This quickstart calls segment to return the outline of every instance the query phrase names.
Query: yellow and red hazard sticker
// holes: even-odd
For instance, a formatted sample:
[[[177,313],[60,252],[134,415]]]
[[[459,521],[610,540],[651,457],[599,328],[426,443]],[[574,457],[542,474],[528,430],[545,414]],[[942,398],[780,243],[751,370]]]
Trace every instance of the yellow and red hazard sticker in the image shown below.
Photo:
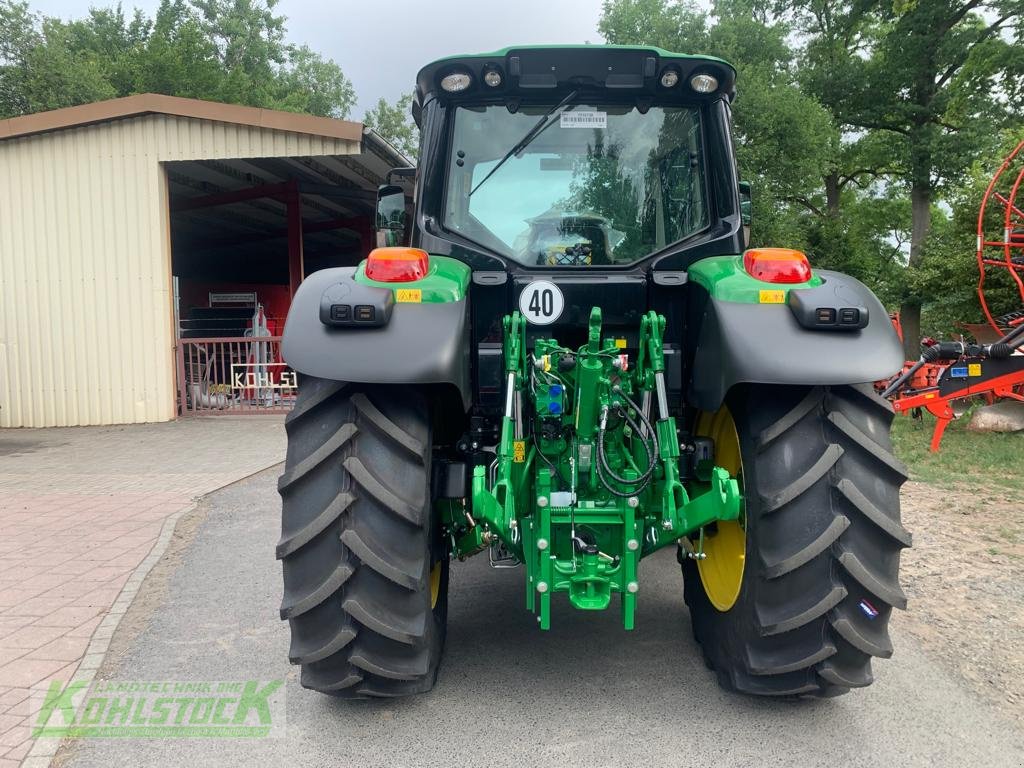
[[[404,289],[395,289],[395,299],[397,303],[422,303],[422,289],[416,289],[406,288]]]
[[[524,463],[525,459],[525,441],[520,440],[513,442],[513,459],[514,463]]]

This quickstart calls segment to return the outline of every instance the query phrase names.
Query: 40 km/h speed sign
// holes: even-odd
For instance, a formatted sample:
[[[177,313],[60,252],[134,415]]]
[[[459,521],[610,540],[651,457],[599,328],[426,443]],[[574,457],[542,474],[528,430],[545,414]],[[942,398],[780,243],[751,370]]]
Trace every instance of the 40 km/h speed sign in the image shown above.
[[[526,285],[520,295],[519,304],[520,311],[529,323],[536,325],[546,325],[554,322],[559,318],[564,308],[564,297],[557,285],[549,281],[537,280]]]

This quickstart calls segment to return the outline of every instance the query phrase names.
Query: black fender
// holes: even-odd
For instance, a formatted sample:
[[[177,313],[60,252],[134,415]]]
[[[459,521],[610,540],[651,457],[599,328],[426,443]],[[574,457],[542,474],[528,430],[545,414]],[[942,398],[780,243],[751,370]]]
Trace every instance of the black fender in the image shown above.
[[[688,390],[690,403],[702,410],[715,412],[723,403],[727,392],[736,384],[747,383],[790,385],[830,385],[863,383],[886,379],[901,369],[904,362],[902,345],[882,304],[866,286],[854,278],[837,272],[815,270],[826,283],[818,289],[790,289],[791,294],[827,289],[835,297],[840,297],[842,306],[859,306],[868,315],[865,327],[847,330],[833,328],[811,329],[798,322],[800,303],[795,295],[783,304],[753,304],[718,300],[699,285],[691,283],[696,314],[687,335],[696,342]]]
[[[469,343],[468,300],[431,303],[388,303],[385,324],[363,327],[330,325],[321,318],[322,299],[327,291],[346,293],[366,288],[353,280],[356,267],[325,269],[312,273],[302,282],[291,303],[282,339],[282,356],[290,367],[302,374],[333,380],[361,383],[451,385],[457,389],[466,410],[471,404],[469,361]]]

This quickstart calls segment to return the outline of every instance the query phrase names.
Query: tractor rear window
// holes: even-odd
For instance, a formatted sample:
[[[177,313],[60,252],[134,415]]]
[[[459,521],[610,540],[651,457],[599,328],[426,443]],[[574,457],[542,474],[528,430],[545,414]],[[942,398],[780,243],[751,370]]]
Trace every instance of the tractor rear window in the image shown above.
[[[505,257],[530,266],[593,266],[631,263],[707,227],[708,216],[699,112],[694,108],[652,107],[644,115],[631,106],[601,106],[574,103],[550,114],[547,122],[541,122],[551,107],[523,107],[511,114],[505,106],[459,107],[456,111],[445,208],[445,227]],[[507,154],[519,143],[519,152]]]

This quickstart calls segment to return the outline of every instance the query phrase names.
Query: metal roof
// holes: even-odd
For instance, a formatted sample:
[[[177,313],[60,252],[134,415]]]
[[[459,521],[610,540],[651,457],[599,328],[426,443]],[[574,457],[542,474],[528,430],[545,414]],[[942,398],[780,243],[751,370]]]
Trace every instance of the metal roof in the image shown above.
[[[149,93],[140,94],[0,120],[0,140],[87,125],[146,114],[162,114],[194,118],[355,141],[362,139],[363,127],[361,123],[304,114]]]

